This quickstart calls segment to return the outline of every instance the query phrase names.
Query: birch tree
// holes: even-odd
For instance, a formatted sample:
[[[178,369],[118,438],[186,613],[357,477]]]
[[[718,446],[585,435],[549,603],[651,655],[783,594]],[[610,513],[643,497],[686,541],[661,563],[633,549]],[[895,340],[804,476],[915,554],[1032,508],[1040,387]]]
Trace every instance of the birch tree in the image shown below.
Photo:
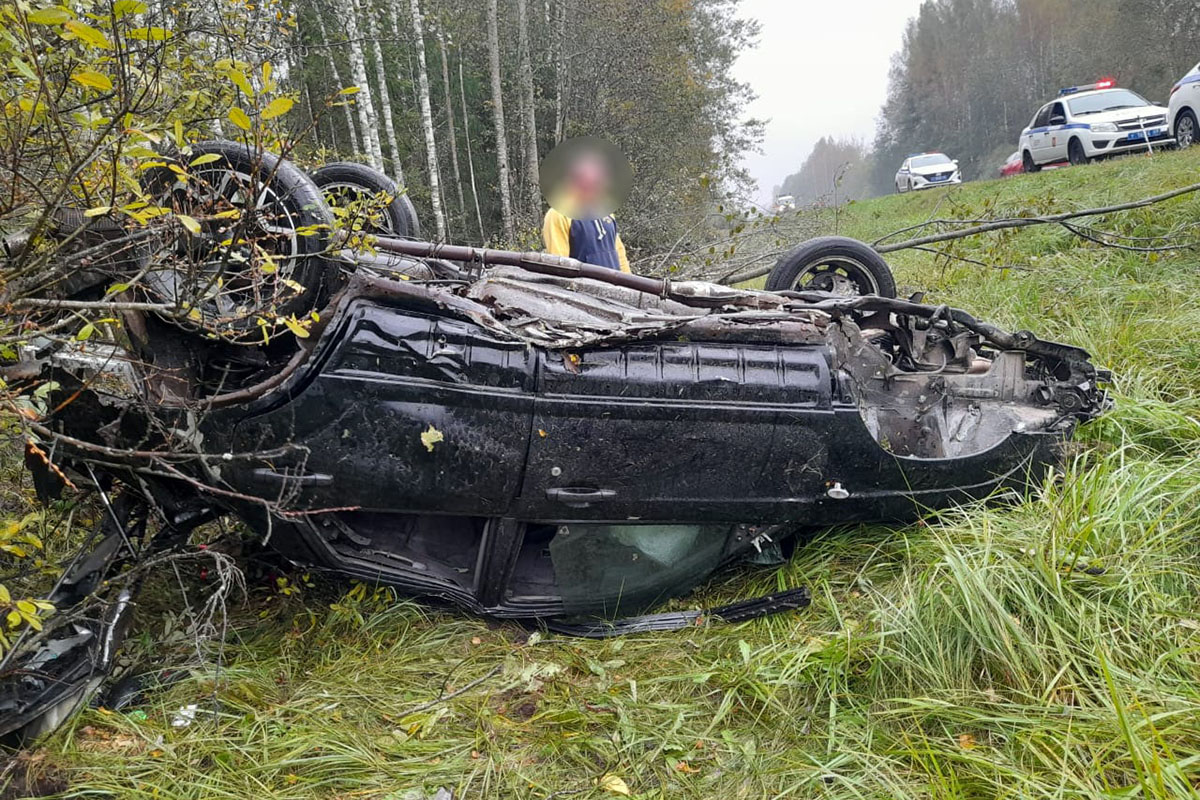
[[[568,84],[568,68],[565,51],[566,20],[567,14],[564,0],[559,0],[555,4],[553,47],[555,64],[555,108],[554,143],[557,144],[563,140],[566,119],[565,108],[565,102]]]
[[[510,241],[515,238],[509,175],[508,146],[503,104],[499,38],[497,0],[488,0],[487,19],[490,77],[492,93],[493,115],[499,176],[498,181],[501,205],[502,228],[505,238]]]
[[[324,56],[330,68],[336,88],[340,90],[348,85],[342,80],[333,51],[330,45],[327,27],[324,20],[324,10],[318,5],[314,11],[318,22]],[[354,117],[349,103],[343,102],[341,106],[344,116],[348,134],[350,148],[355,152],[361,152],[362,146],[355,126]]]
[[[524,117],[521,121],[521,137],[524,150],[525,168],[523,172],[527,207],[535,217],[540,207],[539,160],[537,138],[535,93],[529,35],[527,0],[517,0],[518,30],[519,90],[521,94],[521,111]]]
[[[480,239],[485,241],[486,237],[479,200],[473,159],[471,146],[470,123],[470,115],[466,100],[463,63],[460,53],[458,73],[460,94],[462,105],[464,133],[469,175],[474,207],[478,224]]]
[[[436,31],[436,38],[438,42],[447,121],[453,179],[461,219],[465,222],[467,215],[460,171],[454,105],[449,74],[448,53],[444,34],[440,27]]]
[[[380,113],[383,119],[385,132],[392,162],[392,177],[402,189],[404,185],[404,177],[401,160],[401,154],[397,137],[382,50],[378,37],[374,36],[372,42],[374,59],[381,106]],[[382,29],[382,13],[377,9],[375,13],[375,27],[377,31]]]
[[[412,23],[415,40],[414,44],[417,56],[420,112],[425,138],[431,200],[438,240],[446,240],[446,224],[442,206],[439,170],[431,108],[422,19],[419,0],[411,0]]]
[[[377,124],[377,117],[367,76],[366,67],[359,25],[359,9],[357,0],[349,0],[344,17],[349,40],[348,45],[353,80],[360,90],[354,97],[360,123],[364,148],[369,161],[376,169],[383,170],[383,160]]]

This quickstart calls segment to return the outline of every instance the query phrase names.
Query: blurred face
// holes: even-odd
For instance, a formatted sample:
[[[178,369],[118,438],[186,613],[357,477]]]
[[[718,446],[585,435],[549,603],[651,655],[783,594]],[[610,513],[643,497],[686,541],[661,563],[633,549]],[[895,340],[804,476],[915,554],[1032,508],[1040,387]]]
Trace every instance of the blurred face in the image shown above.
[[[609,205],[606,201],[610,193],[611,178],[607,166],[600,157],[588,153],[571,164],[564,190],[568,204],[581,210],[594,211],[599,208]]]
[[[588,137],[564,141],[546,157],[541,166],[541,185],[543,193],[551,207],[569,217],[583,219],[600,218],[612,213],[628,193],[631,180],[630,165],[612,144],[596,138]]]

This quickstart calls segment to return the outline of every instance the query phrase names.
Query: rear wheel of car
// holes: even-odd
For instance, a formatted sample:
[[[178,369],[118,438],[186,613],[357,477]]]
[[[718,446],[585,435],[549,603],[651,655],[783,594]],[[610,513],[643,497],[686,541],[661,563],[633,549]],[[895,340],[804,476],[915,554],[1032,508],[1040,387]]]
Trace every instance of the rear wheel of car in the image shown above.
[[[1088,163],[1089,159],[1080,140],[1076,138],[1072,138],[1069,142],[1068,147],[1068,160],[1071,165],[1078,166],[1084,165]]]
[[[1042,168],[1033,162],[1033,155],[1027,150],[1021,154],[1021,164],[1025,169],[1026,172],[1036,172]]]
[[[282,319],[306,315],[326,299],[336,277],[336,265],[324,256],[334,217],[315,184],[296,166],[274,154],[240,142],[217,140],[191,144],[189,155],[176,164],[153,168],[145,173],[144,184],[160,205],[172,210],[180,222],[169,241],[154,254],[143,283],[158,300],[191,310],[186,320],[225,339],[263,341],[265,325],[282,331]]]
[[[1189,148],[1196,142],[1197,132],[1197,120],[1195,114],[1189,109],[1185,109],[1177,115],[1175,126],[1177,146],[1181,149]]]
[[[894,276],[882,256],[865,243],[846,237],[820,237],[805,242],[782,257],[768,275],[765,288],[770,291],[790,290],[803,291],[821,291],[841,296],[874,295],[895,298],[897,292]]]
[[[351,209],[366,216],[362,223],[362,230],[378,235],[405,238],[420,237],[420,228],[415,208],[409,198],[390,177],[368,166],[351,162],[334,162],[323,166],[312,173],[312,179],[322,191],[327,202],[335,208]]]

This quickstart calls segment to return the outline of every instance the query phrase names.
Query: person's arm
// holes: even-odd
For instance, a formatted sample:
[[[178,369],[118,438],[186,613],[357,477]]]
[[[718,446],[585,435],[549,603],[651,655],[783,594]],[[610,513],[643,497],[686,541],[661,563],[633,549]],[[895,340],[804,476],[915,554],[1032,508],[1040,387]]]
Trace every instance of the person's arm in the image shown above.
[[[621,272],[632,274],[624,244],[619,234],[618,234],[615,241],[615,246],[619,261]]]
[[[545,215],[542,232],[544,248],[547,253],[560,256],[570,256],[570,234],[571,222],[569,218],[554,209],[549,209]]]

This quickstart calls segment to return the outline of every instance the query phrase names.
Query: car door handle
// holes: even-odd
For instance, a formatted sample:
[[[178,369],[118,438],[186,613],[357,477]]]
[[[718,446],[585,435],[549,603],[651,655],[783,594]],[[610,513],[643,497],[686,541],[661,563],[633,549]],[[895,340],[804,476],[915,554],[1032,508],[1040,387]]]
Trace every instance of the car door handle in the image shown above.
[[[334,484],[333,476],[325,473],[297,473],[277,472],[269,468],[256,468],[251,473],[254,479],[262,483],[266,483],[278,486],[286,485],[299,486],[328,486]]]
[[[609,489],[597,489],[573,487],[563,487],[546,489],[546,498],[558,502],[572,508],[585,508],[594,503],[612,499],[617,495],[616,491]]]

